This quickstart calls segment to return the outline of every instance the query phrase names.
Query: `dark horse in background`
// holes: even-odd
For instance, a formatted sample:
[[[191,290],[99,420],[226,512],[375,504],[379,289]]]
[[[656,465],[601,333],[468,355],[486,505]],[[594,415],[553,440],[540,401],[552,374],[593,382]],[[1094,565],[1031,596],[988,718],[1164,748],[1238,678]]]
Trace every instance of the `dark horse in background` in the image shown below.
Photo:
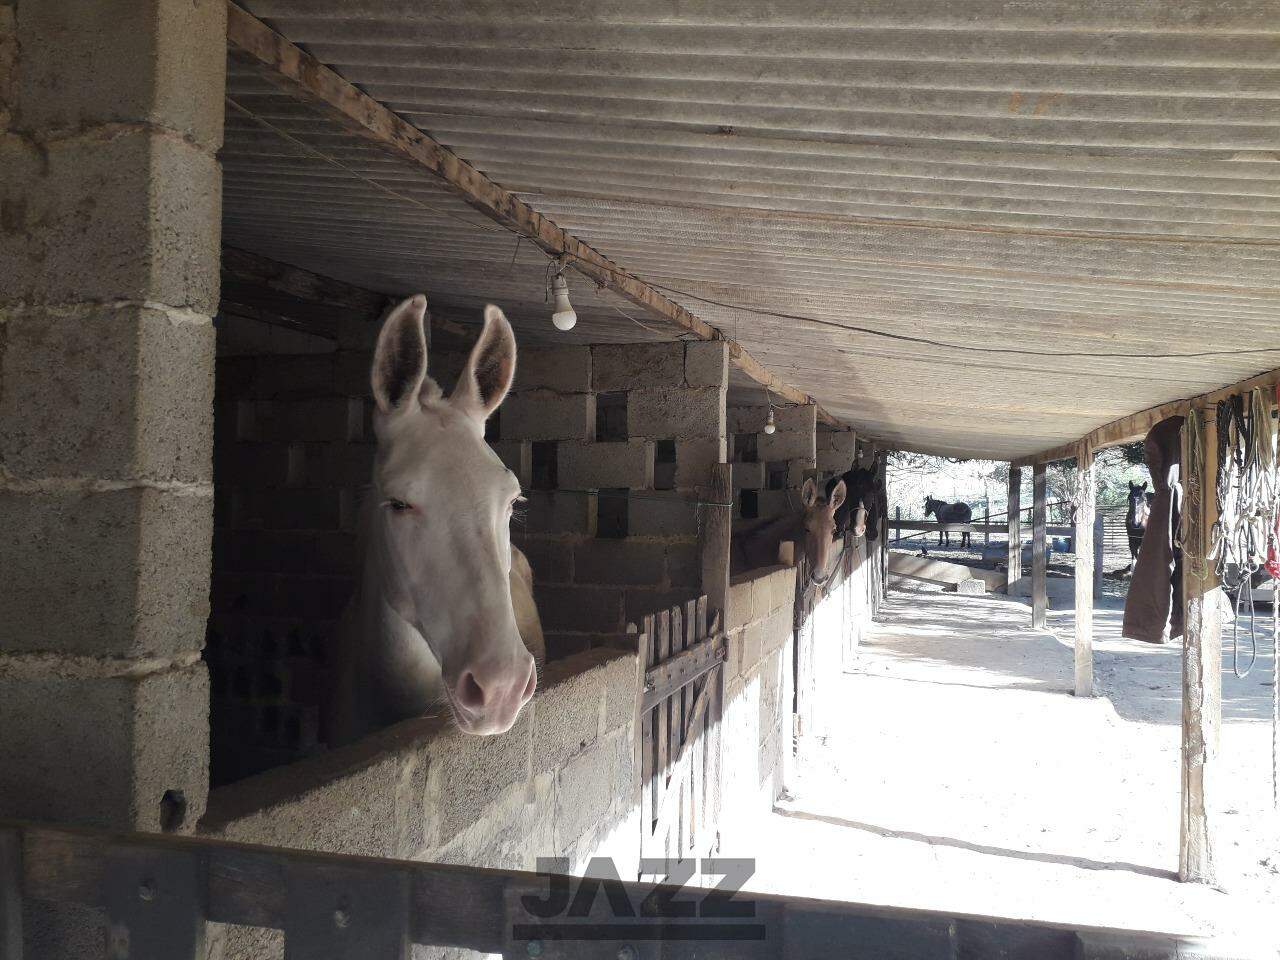
[[[1125,522],[1131,556],[1130,571],[1136,561],[1150,516],[1150,506],[1155,494],[1149,491],[1147,481],[1140,484],[1129,481],[1128,510]]]
[[[884,508],[877,461],[868,467],[853,467],[842,475],[831,478],[827,483],[827,496],[830,500],[837,483],[844,482],[846,490],[845,499],[835,515],[837,537],[852,529],[856,537],[865,535],[869,542],[878,539],[881,517]]]
[[[972,519],[972,511],[968,504],[961,502],[947,503],[929,496],[925,501],[925,516],[934,515],[938,523],[970,523]],[[939,546],[945,546],[949,548],[949,531],[939,530]],[[970,543],[970,532],[962,532],[961,537],[961,547],[968,547]]]

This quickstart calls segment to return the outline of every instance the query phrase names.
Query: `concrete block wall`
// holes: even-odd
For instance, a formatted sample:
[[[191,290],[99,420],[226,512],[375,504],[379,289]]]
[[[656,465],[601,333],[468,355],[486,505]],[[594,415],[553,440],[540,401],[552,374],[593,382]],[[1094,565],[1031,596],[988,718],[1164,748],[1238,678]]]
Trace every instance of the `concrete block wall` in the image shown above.
[[[816,405],[774,406],[775,433],[764,434],[769,408],[765,405],[737,405],[727,408],[727,428],[731,443],[735,492],[735,518],[747,519],[776,517],[800,509],[799,491],[807,477],[816,475],[818,469]]]
[[[523,870],[535,870],[537,857],[563,856],[571,872],[581,873],[592,856],[610,856],[624,879],[635,879],[639,864],[639,774],[634,763],[636,665],[634,653],[601,649],[581,653],[546,667],[538,692],[510,732],[498,737],[468,737],[443,720],[407,721],[356,744],[215,790],[200,832],[229,840],[333,852]],[[209,960],[265,960],[282,955],[278,934],[256,928],[213,926]]]
[[[224,131],[226,6],[168,0],[97,4],[66,0],[0,4],[0,508],[0,816],[90,824],[125,831],[187,831],[204,810],[208,789],[208,677],[200,656],[207,614],[213,502],[211,468],[214,338],[211,317],[217,304],[221,185],[217,156]],[[27,904],[24,957],[101,956],[105,919],[99,911]]]
[[[496,451],[526,481],[528,503],[523,524],[513,528],[513,540],[527,553],[535,574],[535,593],[547,638],[549,660],[606,643],[644,615],[696,596],[701,590],[697,502],[710,479],[711,466],[725,461],[725,399],[728,365],[727,344],[671,342],[534,348],[520,353],[514,390],[500,411]]]
[[[782,791],[790,754],[793,623],[796,574],[793,567],[778,566],[756,570],[731,580],[726,623],[728,650],[721,738],[723,769],[729,772],[721,808],[721,848],[728,855],[751,856],[752,830],[759,817],[766,815]]]
[[[818,471],[825,478],[844,473],[852,469],[857,453],[857,433],[851,429],[832,429],[824,428],[820,425],[816,435],[816,462]]]

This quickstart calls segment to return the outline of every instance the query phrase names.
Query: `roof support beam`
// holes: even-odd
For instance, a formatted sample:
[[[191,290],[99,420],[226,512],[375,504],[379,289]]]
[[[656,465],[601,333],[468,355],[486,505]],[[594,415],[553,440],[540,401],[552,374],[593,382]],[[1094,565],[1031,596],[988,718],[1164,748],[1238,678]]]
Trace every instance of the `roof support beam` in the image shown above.
[[[1222,399],[1258,387],[1272,387],[1280,382],[1280,369],[1276,369],[1205,394],[1183,400],[1174,401],[1144,410],[1113,421],[1091,432],[1079,440],[1043,451],[1037,454],[1012,461],[1012,466],[1021,467],[1075,458],[1081,443],[1096,451],[1143,438],[1155,424],[1169,417],[1181,415],[1185,416],[1191,405],[1212,406]]]
[[[786,402],[801,404],[816,402],[808,395],[774,377],[739,344],[724,337],[722,333],[555,224],[434,139],[406,121],[241,8],[228,0],[228,45],[263,67],[283,91],[321,108],[353,132],[407,158],[434,174],[473,208],[538,245],[550,256],[565,256],[570,267],[669,323],[704,340],[727,339],[731,358],[741,370]],[[819,418],[827,424],[840,424],[819,406]]]

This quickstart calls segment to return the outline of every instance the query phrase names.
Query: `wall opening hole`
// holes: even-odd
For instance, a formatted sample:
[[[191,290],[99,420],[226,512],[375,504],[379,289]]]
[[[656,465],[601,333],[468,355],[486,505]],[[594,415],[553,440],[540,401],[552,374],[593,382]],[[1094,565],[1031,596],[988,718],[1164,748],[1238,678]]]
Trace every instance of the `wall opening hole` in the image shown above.
[[[676,442],[674,438],[657,440],[655,444],[654,487],[659,490],[670,490],[675,489],[676,460]]]
[[[597,538],[620,539],[628,537],[629,502],[628,489],[600,489],[597,498]]]
[[[757,433],[739,433],[734,435],[734,457],[737,462],[750,463],[758,462],[757,441]]]
[[[182,828],[185,822],[187,814],[187,802],[183,791],[171,789],[165,791],[160,802],[160,826],[162,832],[174,832]]]
[[[532,446],[532,472],[531,481],[532,489],[543,490],[555,489],[557,485],[557,458],[558,444],[554,441],[533,441]]]
[[[758,518],[758,496],[757,491],[751,490],[742,490],[740,496],[740,511],[742,519],[754,519]]]
[[[784,461],[768,462],[766,469],[766,486],[768,490],[783,490],[787,488],[788,472],[788,463]]]
[[[627,393],[623,392],[599,393],[596,398],[596,442],[612,442],[628,440],[627,419]]]

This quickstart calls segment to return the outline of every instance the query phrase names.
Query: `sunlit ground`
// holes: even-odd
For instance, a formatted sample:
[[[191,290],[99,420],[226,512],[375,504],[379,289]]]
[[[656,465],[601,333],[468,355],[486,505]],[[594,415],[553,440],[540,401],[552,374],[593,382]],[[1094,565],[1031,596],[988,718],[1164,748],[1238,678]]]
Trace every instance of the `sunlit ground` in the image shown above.
[[[755,889],[892,905],[1088,925],[1277,942],[1280,895],[1280,845],[1271,803],[1271,661],[1265,650],[1250,677],[1239,681],[1225,668],[1221,792],[1214,801],[1220,890],[1178,883],[1180,646],[1158,647],[1119,639],[1121,586],[1097,610],[1095,669],[1100,697],[1071,697],[1073,615],[1069,609],[1050,612],[1051,633],[1032,632],[1026,603],[997,596],[963,597],[905,583],[895,592],[878,628],[863,643],[854,671],[830,679],[829,739],[804,766],[790,800],[784,801],[750,848],[725,852],[758,857]]]

